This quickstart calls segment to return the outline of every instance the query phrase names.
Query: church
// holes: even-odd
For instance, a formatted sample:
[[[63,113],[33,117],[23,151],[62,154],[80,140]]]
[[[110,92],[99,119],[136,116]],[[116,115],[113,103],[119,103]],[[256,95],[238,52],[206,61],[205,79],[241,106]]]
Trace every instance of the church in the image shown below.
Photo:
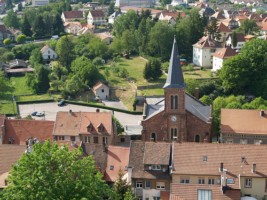
[[[164,98],[160,98],[156,101],[150,102],[145,102],[144,107],[142,125],[142,141],[163,141],[170,142],[174,141],[179,142],[211,142],[212,121],[211,114],[211,107],[204,104],[192,96],[185,92],[186,85],[185,84],[179,57],[178,49],[175,37],[174,39],[171,56],[169,65],[168,74],[165,85],[163,86],[164,92]]]

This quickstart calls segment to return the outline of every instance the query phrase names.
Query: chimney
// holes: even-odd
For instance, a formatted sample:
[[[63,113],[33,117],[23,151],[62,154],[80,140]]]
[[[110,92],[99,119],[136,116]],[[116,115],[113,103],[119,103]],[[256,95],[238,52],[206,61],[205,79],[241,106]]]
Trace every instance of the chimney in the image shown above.
[[[256,164],[254,162],[252,168],[252,173],[256,173]]]
[[[224,167],[222,162],[221,164],[220,162],[220,172],[223,172],[223,167]]]
[[[260,116],[263,117],[265,113],[264,114],[264,110],[261,110],[260,112]]]
[[[100,111],[99,107],[98,109],[97,107],[96,112],[99,113]]]
[[[72,113],[72,110],[70,108],[69,113]]]

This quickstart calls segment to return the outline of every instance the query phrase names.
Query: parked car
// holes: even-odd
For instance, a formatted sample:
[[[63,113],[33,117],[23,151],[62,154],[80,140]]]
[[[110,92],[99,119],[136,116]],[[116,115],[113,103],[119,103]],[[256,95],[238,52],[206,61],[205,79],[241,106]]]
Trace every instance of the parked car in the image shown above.
[[[42,117],[46,114],[43,112],[37,112],[36,115],[38,117]]]
[[[31,116],[36,116],[37,112],[38,111],[35,111],[31,113]]]
[[[58,103],[58,106],[64,106],[65,105],[65,101],[64,100],[60,100]]]

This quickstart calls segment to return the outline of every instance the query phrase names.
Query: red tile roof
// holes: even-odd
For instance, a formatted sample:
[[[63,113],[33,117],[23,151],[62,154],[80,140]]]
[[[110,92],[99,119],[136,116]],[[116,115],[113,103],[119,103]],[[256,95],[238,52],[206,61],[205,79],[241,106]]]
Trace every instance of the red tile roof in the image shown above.
[[[11,166],[16,163],[25,151],[26,150],[26,146],[22,145],[15,145],[7,144],[3,144],[1,145],[0,146],[0,175],[1,175],[6,172],[8,172],[11,170]]]
[[[53,121],[30,120],[24,120],[6,119],[5,122],[5,131],[4,144],[8,144],[9,143],[9,139],[12,138],[14,139],[14,144],[16,144],[25,145],[25,141],[31,137],[36,138],[40,141],[43,141],[49,139],[52,141],[53,139],[52,135],[53,131],[54,123]]]
[[[240,200],[240,190],[227,190],[225,194],[222,194],[221,187],[220,185],[202,185],[196,184],[198,185],[192,184],[182,184],[172,183],[171,186],[171,196],[170,200],[194,200],[198,199],[198,190],[200,189],[204,189],[211,190],[212,192],[212,199],[215,200]]]
[[[257,134],[267,134],[267,115],[265,110],[265,115],[261,116],[260,115],[260,111],[258,110],[250,110],[230,109],[222,109],[221,112],[221,132],[224,133],[228,133]]]
[[[232,32],[229,28],[222,23],[220,23],[218,27],[218,31],[221,32]]]
[[[181,174],[186,175],[207,175],[221,176],[221,171],[219,173],[220,163],[224,163],[223,164],[224,169],[227,169],[226,176],[234,178],[234,184],[228,186],[234,189],[239,189],[239,175],[242,177],[258,177],[267,178],[267,160],[262,158],[265,158],[267,154],[267,145],[256,145],[228,144],[206,143],[174,143],[174,150],[173,161],[174,163],[173,170],[174,168],[173,175],[177,175]],[[256,165],[256,171],[254,174],[252,171],[252,166],[254,162]]]
[[[56,118],[55,126],[54,128],[53,135],[66,135],[77,136],[80,134],[106,134],[110,135],[113,134],[112,113],[110,112],[58,112]],[[104,127],[104,130],[99,133],[98,130],[98,126],[102,123]],[[93,128],[88,133],[87,127],[91,124]]]
[[[179,15],[183,18],[187,15],[185,13],[181,11],[177,12],[178,11],[173,11],[163,10],[162,13],[164,17],[168,16],[172,17],[176,20],[177,19]]]
[[[227,48],[223,48],[214,53],[213,56],[216,57],[224,59],[227,58],[237,55],[237,52],[233,49],[230,47],[225,47]]]
[[[101,10],[94,10],[90,11],[91,15],[95,18],[96,17],[105,17],[104,12]]]
[[[67,11],[63,12],[63,13],[66,19],[78,19],[83,18],[81,19],[85,18],[83,16],[83,12],[81,11]]]
[[[114,182],[117,180],[119,171],[120,169],[124,174],[128,171],[125,171],[125,167],[127,167],[129,163],[129,158],[130,148],[128,147],[110,146],[109,145],[107,152],[107,165],[104,178],[105,178],[105,180],[110,182]]]
[[[193,45],[194,47],[201,48],[222,48],[221,44],[218,42],[212,39],[210,38],[212,37],[207,36],[203,36],[197,43]]]

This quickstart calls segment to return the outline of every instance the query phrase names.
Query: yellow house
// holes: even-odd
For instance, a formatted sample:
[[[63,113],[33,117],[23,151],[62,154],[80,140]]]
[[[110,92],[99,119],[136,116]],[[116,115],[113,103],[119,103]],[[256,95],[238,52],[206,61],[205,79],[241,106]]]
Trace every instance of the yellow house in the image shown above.
[[[173,200],[179,199],[188,200],[194,199],[203,200],[240,200],[241,197],[248,196],[253,197],[259,200],[267,199],[267,161],[265,158],[267,154],[267,147],[264,145],[252,145],[230,144],[195,143],[175,143],[172,147],[172,163],[170,172],[172,176],[172,182],[170,188],[171,192],[170,199]]]

